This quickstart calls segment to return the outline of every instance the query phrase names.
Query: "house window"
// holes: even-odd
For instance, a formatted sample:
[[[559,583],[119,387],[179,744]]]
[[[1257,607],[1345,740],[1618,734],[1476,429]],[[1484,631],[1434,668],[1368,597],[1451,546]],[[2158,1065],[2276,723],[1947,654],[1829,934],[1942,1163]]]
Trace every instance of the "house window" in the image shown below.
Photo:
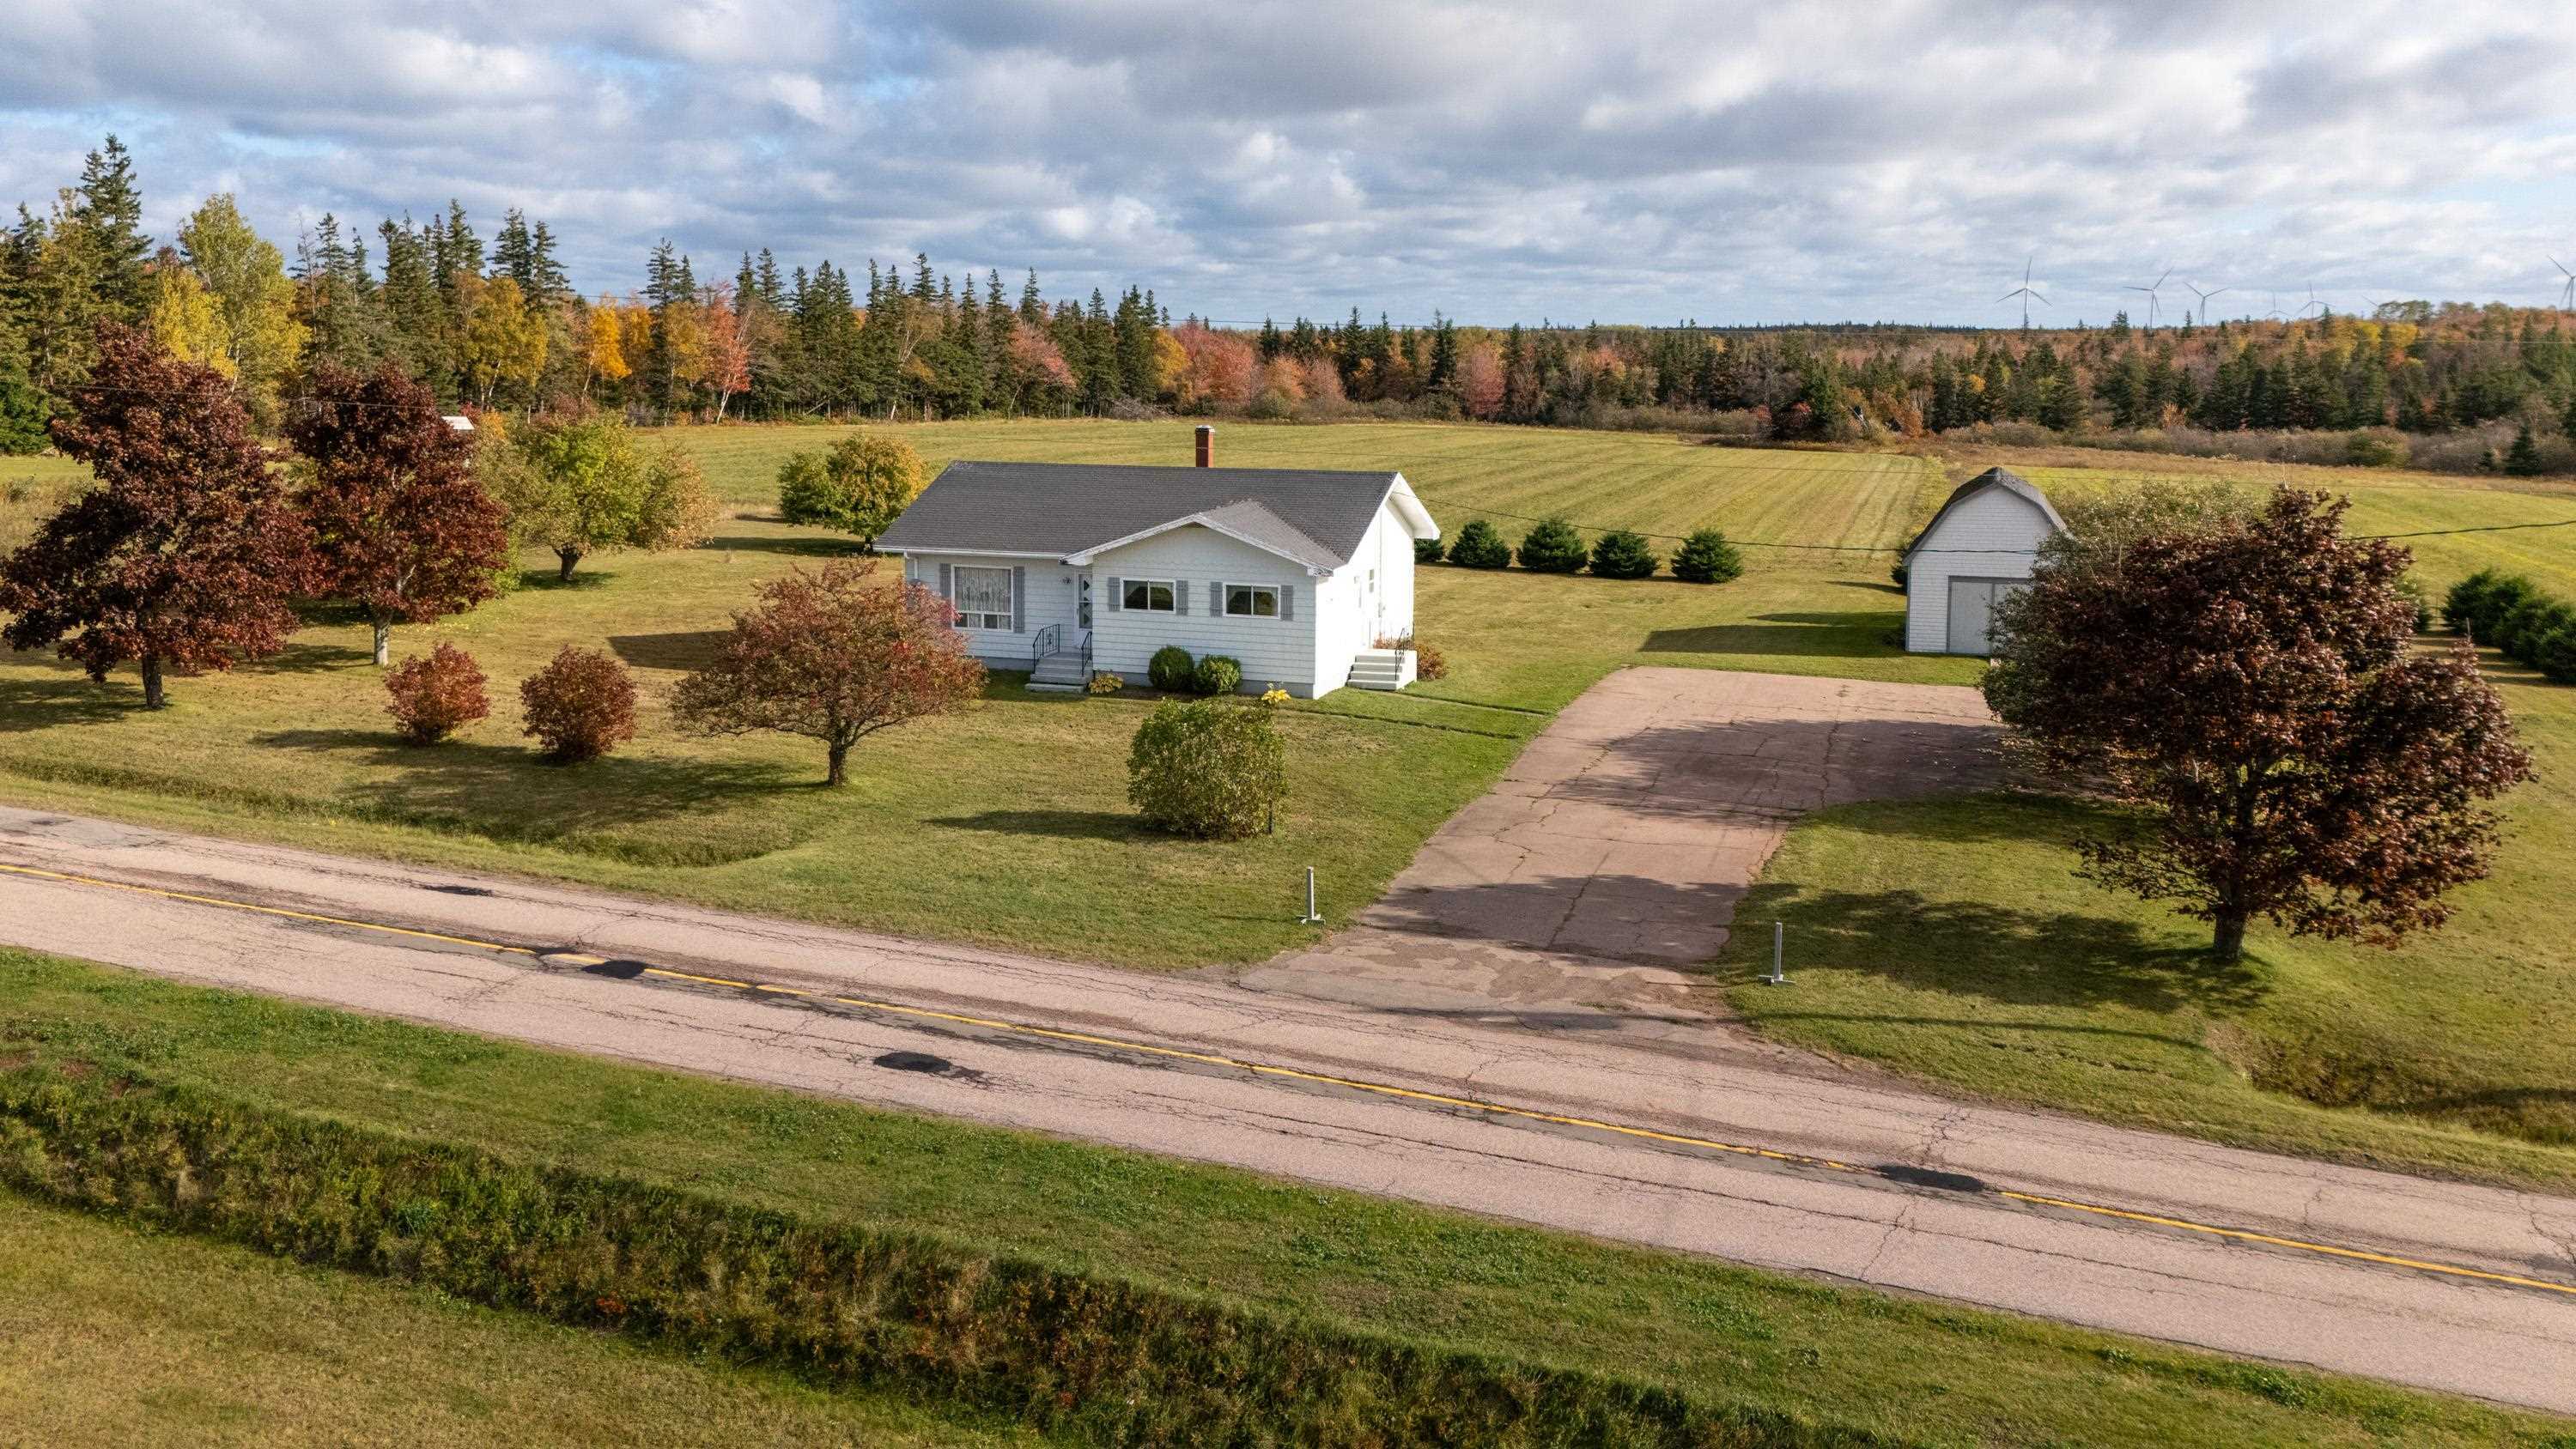
[[[1277,587],[1227,584],[1224,613],[1230,617],[1276,618],[1279,612],[1279,592]]]
[[[1175,612],[1175,581],[1138,580],[1130,578],[1123,583],[1123,609],[1156,612]]]
[[[957,627],[1008,631],[1012,624],[1012,571],[1006,568],[960,566],[953,569],[952,588]]]

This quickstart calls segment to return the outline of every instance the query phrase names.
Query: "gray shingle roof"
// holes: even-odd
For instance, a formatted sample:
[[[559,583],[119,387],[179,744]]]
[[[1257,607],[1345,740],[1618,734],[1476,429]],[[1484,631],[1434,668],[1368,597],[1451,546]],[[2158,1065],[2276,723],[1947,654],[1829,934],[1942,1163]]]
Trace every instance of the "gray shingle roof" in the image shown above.
[[[2066,525],[2041,490],[2019,475],[2001,467],[1992,467],[1959,485],[1945,501],[1934,517],[1905,549],[1905,556],[1910,556],[1939,526],[1943,519],[1957,506],[1971,496],[1989,487],[2001,487],[2036,505],[2054,528],[2063,533]]]
[[[959,461],[951,463],[876,542],[883,551],[966,551],[1071,556],[1196,515],[1313,567],[1333,568],[1351,561],[1397,475],[1384,472]]]

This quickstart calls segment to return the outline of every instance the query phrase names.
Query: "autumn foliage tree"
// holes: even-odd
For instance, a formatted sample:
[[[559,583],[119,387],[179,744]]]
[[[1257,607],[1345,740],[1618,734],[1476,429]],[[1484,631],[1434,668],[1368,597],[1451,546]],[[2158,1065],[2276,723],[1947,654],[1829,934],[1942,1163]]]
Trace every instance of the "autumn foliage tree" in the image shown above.
[[[97,330],[98,360],[86,383],[71,391],[72,414],[53,421],[51,435],[64,452],[90,466],[98,486],[69,503],[0,566],[0,609],[13,615],[0,636],[21,651],[51,645],[100,682],[123,661],[140,664],[146,708],[163,707],[165,671],[191,674],[277,653],[298,622],[287,601],[303,582],[306,536],[279,477],[266,465],[233,386],[212,368],[175,359],[142,331],[106,323]]]
[[[822,454],[802,453],[792,456],[779,470],[781,515],[790,523],[818,525],[857,535],[865,548],[917,498],[924,487],[923,468],[915,449],[900,439],[861,434],[839,440]]]
[[[957,711],[981,693],[986,673],[951,622],[950,604],[922,586],[899,582],[887,587],[873,581],[876,560],[833,560],[813,574],[800,570],[758,586],[756,607],[735,615],[733,630],[710,665],[681,682],[673,706],[682,725],[708,735],[777,731],[819,740],[827,751],[827,786],[844,786],[849,749],[870,734],[920,718]]]
[[[430,391],[391,366],[363,376],[325,364],[310,374],[285,431],[310,474],[300,499],[314,547],[313,589],[321,596],[347,600],[364,612],[373,630],[373,660],[380,668],[389,662],[391,628],[395,622],[425,622],[470,609],[496,593],[496,575],[509,556],[504,511],[475,478],[471,442],[445,422]]]
[[[578,562],[594,553],[624,549],[663,551],[694,546],[709,535],[720,512],[694,462],[673,448],[648,453],[624,421],[604,413],[575,417],[532,420],[507,439],[486,446],[478,461],[486,487],[507,507],[513,541],[543,545],[557,553],[560,579],[570,581]]]
[[[2028,590],[1996,609],[2000,646],[1983,691],[1998,715],[2050,770],[2099,785],[2143,811],[2135,827],[2079,842],[2082,876],[2110,888],[2177,902],[2185,914],[2212,922],[2215,958],[2237,960],[2249,920],[2262,916],[2298,934],[2385,944],[2446,919],[2445,891],[2487,873],[2497,818],[2481,806],[2531,774],[2506,712],[2464,643],[2443,654],[2413,649],[2414,607],[2395,587],[2410,559],[2406,549],[2340,537],[2343,501],[2286,489],[2254,516],[2134,541],[2113,562],[2042,561]]]

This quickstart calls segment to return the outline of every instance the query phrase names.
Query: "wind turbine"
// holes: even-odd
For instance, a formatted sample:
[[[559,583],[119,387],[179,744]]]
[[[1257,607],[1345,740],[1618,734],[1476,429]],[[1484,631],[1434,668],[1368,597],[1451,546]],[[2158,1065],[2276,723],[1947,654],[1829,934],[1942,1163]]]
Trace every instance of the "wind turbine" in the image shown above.
[[[2294,315],[2305,315],[2310,308],[2316,308],[2321,316],[2329,310],[2327,304],[2318,299],[2311,283],[2308,292],[2308,300],[2299,307]]]
[[[2552,255],[2551,264],[2561,271],[2566,280],[2561,293],[2559,305],[2561,311],[2576,310],[2576,272],[2572,272]]]
[[[2034,253],[2026,262],[2024,280],[2022,285],[1998,298],[1998,302],[2020,297],[2022,301],[2022,331],[2028,331],[2030,324],[2029,304],[2034,298],[2044,306],[2048,304],[2047,299],[2031,286],[2031,269],[2036,257]]]
[[[2201,323],[2206,324],[2210,321],[2208,305],[2211,298],[2224,293],[2230,289],[2225,287],[2206,290],[2200,289],[2196,285],[2187,282],[2185,287],[2195,293],[2200,308],[2199,319]]]
[[[2150,298],[2150,314],[2147,324],[2147,331],[2152,332],[2156,326],[2158,314],[2158,290],[2169,276],[2172,269],[2168,267],[2152,284],[2142,286],[2131,284],[2124,289],[2146,292]]]

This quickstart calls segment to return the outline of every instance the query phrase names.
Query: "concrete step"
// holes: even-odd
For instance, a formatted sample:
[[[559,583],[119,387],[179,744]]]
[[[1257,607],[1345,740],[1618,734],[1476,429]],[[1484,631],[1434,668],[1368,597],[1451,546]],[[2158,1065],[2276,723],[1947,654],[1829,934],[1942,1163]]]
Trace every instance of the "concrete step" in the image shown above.
[[[1085,692],[1086,685],[1075,683],[1055,683],[1041,682],[1033,679],[1024,687],[1031,692],[1041,692],[1075,694]]]

